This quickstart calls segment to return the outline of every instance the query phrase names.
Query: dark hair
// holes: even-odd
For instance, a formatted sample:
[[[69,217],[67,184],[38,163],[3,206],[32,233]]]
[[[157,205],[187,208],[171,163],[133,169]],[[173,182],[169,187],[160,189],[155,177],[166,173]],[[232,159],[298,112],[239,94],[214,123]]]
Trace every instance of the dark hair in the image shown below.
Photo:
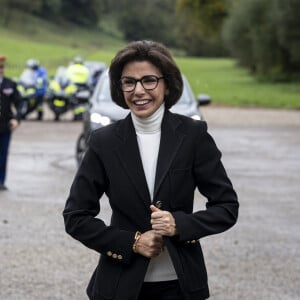
[[[110,85],[112,99],[115,103],[124,108],[128,108],[123,95],[120,84],[120,80],[123,69],[127,63],[135,61],[147,61],[151,63],[159,69],[164,77],[170,94],[165,95],[165,107],[168,108],[172,107],[179,99],[182,93],[183,87],[183,83],[181,74],[168,49],[160,43],[152,41],[143,40],[141,41],[135,41],[130,43],[123,49],[118,52],[112,61],[109,69]]]

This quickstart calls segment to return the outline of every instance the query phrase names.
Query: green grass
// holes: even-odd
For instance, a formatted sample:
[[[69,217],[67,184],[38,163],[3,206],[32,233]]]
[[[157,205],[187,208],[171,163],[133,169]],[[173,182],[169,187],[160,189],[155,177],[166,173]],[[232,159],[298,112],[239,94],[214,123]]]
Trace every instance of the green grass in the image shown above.
[[[28,58],[37,58],[47,68],[50,75],[54,75],[56,68],[60,65],[67,65],[75,55],[80,54],[84,56],[86,60],[92,60],[103,61],[108,65],[118,49],[126,45],[112,20],[108,20],[101,25],[103,32],[86,30],[61,21],[56,24],[50,24],[36,18],[16,12],[15,21],[5,28],[0,28],[0,53],[7,55],[8,59],[6,74],[11,77],[19,76]],[[235,60],[229,59],[196,58],[177,56],[176,60],[180,68],[190,82],[195,95],[202,93],[209,94],[215,104],[224,105],[274,107],[279,108],[300,108],[300,83],[273,83],[259,82],[245,70],[236,66]]]
[[[235,60],[230,59],[190,58],[177,58],[176,60],[180,68],[186,75],[190,83],[195,94],[205,93],[210,95],[214,103],[226,105],[243,106],[255,106],[281,108],[300,108],[300,86],[299,82],[293,83],[273,83],[259,82],[245,70],[236,66]]]
[[[115,51],[126,44],[124,41],[114,33],[85,29],[72,25],[63,21],[55,23],[49,23],[37,18],[18,12],[14,12],[13,21],[8,24],[8,27],[0,27],[0,53],[5,54],[8,58],[8,63],[6,73],[9,76],[18,76],[24,67],[25,63],[28,58],[37,58],[48,69],[50,74],[54,73],[58,65],[66,65],[72,60],[74,56],[79,54],[84,56],[88,60],[100,60],[109,63]]]

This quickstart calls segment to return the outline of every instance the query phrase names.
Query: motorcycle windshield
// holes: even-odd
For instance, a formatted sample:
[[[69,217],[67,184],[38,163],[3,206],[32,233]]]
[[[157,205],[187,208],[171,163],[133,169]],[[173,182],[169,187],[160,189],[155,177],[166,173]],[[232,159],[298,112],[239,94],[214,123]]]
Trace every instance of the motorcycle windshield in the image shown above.
[[[67,73],[66,72],[67,68],[63,66],[59,66],[57,70],[53,80],[57,82],[62,87],[66,87],[68,83]]]
[[[22,73],[20,77],[20,83],[26,86],[34,86],[36,82],[36,75],[34,71],[30,69],[25,69]]]

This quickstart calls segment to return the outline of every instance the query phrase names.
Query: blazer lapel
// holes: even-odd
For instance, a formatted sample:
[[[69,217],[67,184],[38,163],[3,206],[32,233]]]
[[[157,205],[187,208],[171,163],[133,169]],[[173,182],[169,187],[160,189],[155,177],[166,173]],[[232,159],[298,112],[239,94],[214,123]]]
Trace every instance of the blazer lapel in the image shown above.
[[[184,139],[185,134],[177,129],[182,122],[168,111],[166,110],[162,123],[161,132],[161,137],[160,146],[157,164],[155,183],[154,194],[154,199],[155,199],[160,186],[169,169],[174,158],[178,150]]]
[[[136,135],[130,114],[121,122],[119,127],[117,131],[118,136],[122,139],[122,143],[115,151],[120,160],[121,164],[127,173],[132,183],[148,209],[151,202],[150,195],[147,184],[144,172],[139,150]]]

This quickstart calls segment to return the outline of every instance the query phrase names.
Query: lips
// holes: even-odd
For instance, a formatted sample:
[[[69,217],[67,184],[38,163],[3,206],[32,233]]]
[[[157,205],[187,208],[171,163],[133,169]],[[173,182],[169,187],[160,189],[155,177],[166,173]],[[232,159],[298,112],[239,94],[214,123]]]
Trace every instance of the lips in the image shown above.
[[[142,106],[147,104],[151,102],[150,100],[137,100],[132,102],[134,103],[134,104],[138,106]]]

